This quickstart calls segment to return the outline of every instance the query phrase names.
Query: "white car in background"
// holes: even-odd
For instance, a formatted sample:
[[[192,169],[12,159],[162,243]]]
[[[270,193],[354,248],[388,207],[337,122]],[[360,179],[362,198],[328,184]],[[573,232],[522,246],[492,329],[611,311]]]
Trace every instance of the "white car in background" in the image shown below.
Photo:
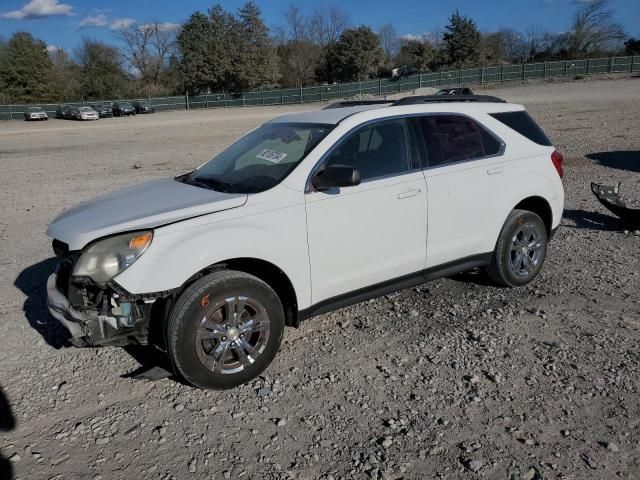
[[[98,120],[99,116],[98,112],[90,107],[84,106],[82,107],[78,107],[75,112],[75,118],[78,120]]]
[[[28,107],[24,113],[24,117],[26,121],[41,120],[48,120],[48,115],[45,110],[40,107]]]
[[[121,190],[84,203],[61,214],[47,229],[61,264],[48,280],[48,303],[51,314],[67,326],[77,346],[155,344],[168,354],[177,373],[201,388],[229,388],[253,379],[269,365],[279,348],[285,326],[297,326],[302,319],[435,278],[482,267],[499,286],[516,287],[530,283],[541,271],[549,243],[563,213],[562,157],[522,106],[483,96],[427,96],[384,102],[344,102],[323,110],[288,115],[272,120],[246,135],[193,172]]]

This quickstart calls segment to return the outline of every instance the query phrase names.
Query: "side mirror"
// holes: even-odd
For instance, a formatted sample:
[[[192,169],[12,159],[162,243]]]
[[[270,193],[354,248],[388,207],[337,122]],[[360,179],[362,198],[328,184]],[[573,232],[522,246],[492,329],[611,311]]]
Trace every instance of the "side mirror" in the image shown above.
[[[359,172],[356,168],[346,165],[331,165],[326,167],[315,175],[312,181],[313,188],[320,191],[334,188],[356,186],[360,184],[361,180]]]

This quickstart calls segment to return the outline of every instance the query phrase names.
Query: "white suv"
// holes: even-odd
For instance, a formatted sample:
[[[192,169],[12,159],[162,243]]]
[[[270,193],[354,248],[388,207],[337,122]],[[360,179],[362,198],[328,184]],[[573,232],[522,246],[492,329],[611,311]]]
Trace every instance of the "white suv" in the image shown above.
[[[266,368],[278,351],[285,326],[297,326],[302,319],[438,277],[480,267],[499,285],[514,287],[530,283],[542,268],[549,240],[560,222],[563,209],[562,158],[523,107],[485,96],[445,97],[408,97],[394,102],[343,102],[321,110],[282,116],[255,129],[197,169],[185,175],[131,187],[82,204],[59,215],[47,230],[61,263],[48,280],[48,303],[51,314],[68,328],[77,346],[135,343],[155,345],[167,352],[177,373],[199,388],[230,388],[254,378]]]

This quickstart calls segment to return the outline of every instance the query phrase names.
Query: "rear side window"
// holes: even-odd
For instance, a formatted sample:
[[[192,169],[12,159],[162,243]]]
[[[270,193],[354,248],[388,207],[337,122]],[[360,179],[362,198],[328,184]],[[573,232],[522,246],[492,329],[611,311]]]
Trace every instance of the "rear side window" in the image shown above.
[[[545,146],[552,146],[552,144],[544,132],[526,111],[517,111],[511,112],[494,113],[490,115],[504,124],[527,138],[533,142]]]
[[[458,115],[431,115],[420,118],[420,124],[424,139],[427,152],[428,166],[432,167],[460,161],[471,160],[499,154],[501,147],[501,142],[480,125],[470,118]]]

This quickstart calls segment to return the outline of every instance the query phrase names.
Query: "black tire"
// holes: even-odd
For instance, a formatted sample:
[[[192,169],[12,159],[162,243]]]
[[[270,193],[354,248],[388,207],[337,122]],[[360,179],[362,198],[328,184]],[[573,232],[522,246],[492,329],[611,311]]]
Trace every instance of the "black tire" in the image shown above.
[[[542,219],[535,213],[524,210],[513,210],[507,218],[499,235],[490,265],[486,268],[486,272],[493,282],[501,286],[510,287],[517,287],[525,285],[533,281],[540,271],[544,263],[549,239],[549,235]],[[531,250],[519,251],[520,246],[525,249],[526,245],[534,245]],[[528,236],[527,241],[523,239]]]
[[[266,369],[276,355],[281,343],[285,324],[284,312],[280,299],[270,286],[253,275],[238,271],[222,270],[210,274],[196,281],[181,294],[171,311],[167,323],[167,349],[176,371],[191,384],[204,389],[228,389],[247,382],[256,377]],[[241,297],[248,297],[247,304],[251,301],[264,308],[269,328],[259,354],[252,358],[253,362],[242,363],[242,370],[235,372],[232,367],[222,374],[222,369],[226,368],[225,357],[231,366],[241,364],[239,352],[247,352],[231,340],[234,335],[237,339],[238,330],[235,325],[229,330],[227,324],[225,332],[230,336],[217,339],[199,340],[198,335],[200,325],[207,317],[215,315],[222,310],[210,311],[230,297]],[[222,361],[212,363],[219,366],[217,370],[206,367],[201,355],[213,355],[207,358],[214,359],[213,354],[223,343],[227,345]],[[256,331],[243,336],[237,342],[258,342],[263,333]],[[228,320],[210,321],[213,323],[227,323]],[[209,352],[205,353],[205,347],[210,347]],[[251,322],[247,318],[245,327]],[[243,305],[243,311],[250,308]]]

